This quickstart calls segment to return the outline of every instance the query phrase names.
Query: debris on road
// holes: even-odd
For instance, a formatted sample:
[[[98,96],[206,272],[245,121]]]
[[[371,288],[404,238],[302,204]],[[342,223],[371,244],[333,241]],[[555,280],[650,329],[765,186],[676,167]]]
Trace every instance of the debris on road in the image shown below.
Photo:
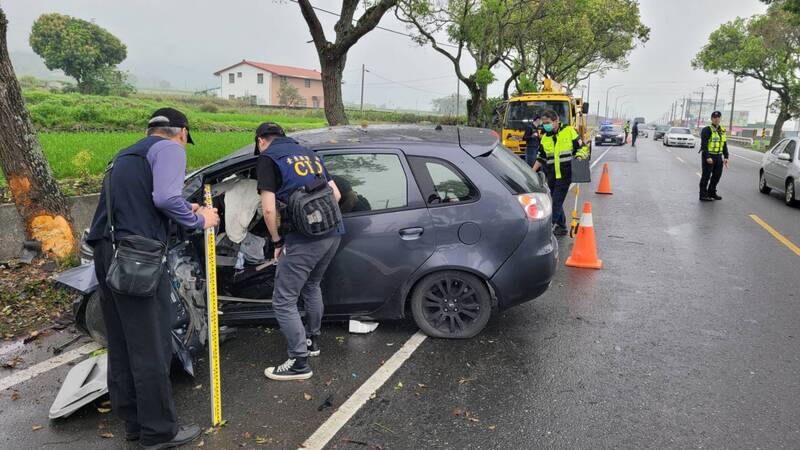
[[[318,411],[322,411],[333,406],[333,401],[334,397],[331,393],[325,400],[318,408]]]

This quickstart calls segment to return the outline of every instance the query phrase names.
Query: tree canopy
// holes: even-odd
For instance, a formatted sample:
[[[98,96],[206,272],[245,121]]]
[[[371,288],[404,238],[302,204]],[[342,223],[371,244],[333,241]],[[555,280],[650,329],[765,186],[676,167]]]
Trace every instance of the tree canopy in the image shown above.
[[[125,59],[127,54],[126,46],[115,36],[96,24],[81,19],[54,13],[41,15],[34,23],[29,39],[30,44],[35,53],[42,57],[48,70],[61,69],[67,75],[76,79],[81,93],[103,93],[96,91],[120,76],[114,73],[115,66]]]
[[[780,138],[783,123],[800,112],[800,81],[797,76],[800,65],[800,28],[792,24],[791,13],[785,9],[781,3],[776,3],[770,7],[766,14],[754,16],[748,19],[739,18],[724,24],[710,35],[708,42],[695,57],[692,63],[693,67],[716,73],[726,72],[738,78],[750,78],[759,81],[764,89],[774,92],[777,96],[775,103],[778,115],[772,137],[772,145]]]

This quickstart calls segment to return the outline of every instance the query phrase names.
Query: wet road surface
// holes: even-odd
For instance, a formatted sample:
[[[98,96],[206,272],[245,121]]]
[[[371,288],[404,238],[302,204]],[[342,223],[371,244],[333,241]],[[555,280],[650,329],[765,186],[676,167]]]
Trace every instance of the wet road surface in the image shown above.
[[[608,161],[614,195],[600,197],[585,185],[580,199],[592,201],[598,251],[605,264],[600,272],[562,266],[572,247],[570,238],[562,238],[560,270],[546,295],[493,317],[485,331],[472,340],[459,341],[427,339],[330,441],[327,449],[500,448],[797,448],[800,444],[800,286],[797,255],[750,218],[753,213],[795,244],[800,244],[800,209],[785,207],[779,194],[763,195],[756,190],[760,154],[736,148],[719,187],[722,202],[698,203],[699,156],[694,149],[667,149],[649,139],[640,139],[638,148],[613,147],[594,170],[596,186],[602,163]],[[348,335],[345,324],[326,324],[321,357],[313,360],[315,377],[306,382],[274,383],[263,379],[262,370],[283,357],[283,341],[278,331],[267,327],[239,329],[238,337],[222,345],[223,415],[230,423],[215,434],[202,436],[203,448],[297,448],[417,330],[410,321],[381,324],[376,332],[367,336]],[[0,448],[136,448],[121,441],[121,425],[111,416],[88,406],[66,420],[48,422],[47,411],[69,366],[64,365],[0,393]],[[208,426],[209,414],[206,362],[200,360],[197,377],[175,376],[174,387],[180,418]],[[332,394],[334,407],[318,411],[319,405]],[[29,359],[50,357],[43,348]],[[565,203],[568,214],[575,200],[571,194]],[[116,435],[110,440],[99,436],[109,430]],[[48,338],[55,341],[68,339],[65,335]],[[597,147],[596,158],[607,148]]]

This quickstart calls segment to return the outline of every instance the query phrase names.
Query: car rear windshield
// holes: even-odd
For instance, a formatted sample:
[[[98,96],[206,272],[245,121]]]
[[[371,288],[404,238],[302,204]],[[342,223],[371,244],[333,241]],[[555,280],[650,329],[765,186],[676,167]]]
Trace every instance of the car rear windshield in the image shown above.
[[[520,194],[544,191],[539,179],[532,170],[520,157],[501,145],[499,145],[489,153],[475,158],[479,163],[490,172],[514,194]]]
[[[671,128],[669,131],[670,134],[690,134],[690,130],[687,128]]]
[[[611,126],[602,126],[600,131],[603,132],[610,132],[608,133],[614,132],[618,133],[622,131],[623,130],[619,127]]]

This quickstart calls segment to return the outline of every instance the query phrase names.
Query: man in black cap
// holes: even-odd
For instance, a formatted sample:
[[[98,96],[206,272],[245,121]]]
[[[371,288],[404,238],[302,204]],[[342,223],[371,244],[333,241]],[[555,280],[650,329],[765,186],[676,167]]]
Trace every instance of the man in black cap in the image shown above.
[[[322,158],[285,135],[283,129],[277,124],[268,122],[260,125],[256,131],[254,152],[258,154],[257,175],[264,219],[275,247],[274,259],[278,260],[272,304],[277,319],[288,346],[288,359],[282,364],[266,368],[264,373],[267,378],[279,381],[309,379],[313,374],[307,358],[320,355],[319,338],[324,307],[320,285],[323,277],[338,248],[343,230],[338,203],[341,199],[339,189],[326,170]],[[325,207],[314,213],[325,211],[336,216],[331,220],[322,219],[322,222],[331,224],[330,229],[318,236],[310,237],[300,232],[296,221],[303,219],[294,216],[287,208],[281,208],[280,224],[277,216],[279,205],[289,205],[300,191],[318,191],[322,189],[331,189]],[[303,300],[306,322],[304,327],[296,304],[301,296]]]
[[[723,167],[728,167],[729,155],[726,140],[726,129],[720,125],[721,115],[720,111],[714,111],[711,115],[711,124],[705,127],[701,132],[701,144],[700,148],[701,158],[702,174],[700,182],[699,197],[700,201],[707,201],[722,200],[722,197],[717,194],[717,185],[722,175]]]
[[[148,123],[146,137],[118,153],[108,174],[108,191],[103,188],[87,240],[94,249],[95,272],[100,286],[101,307],[107,332],[109,369],[108,386],[113,410],[125,423],[126,440],[140,440],[140,447],[147,449],[171,448],[189,442],[199,436],[201,429],[196,425],[178,426],[169,375],[172,356],[171,331],[174,317],[169,276],[164,266],[156,293],[153,297],[132,297],[113,292],[105,282],[114,251],[105,197],[110,196],[115,243],[125,236],[136,235],[167,243],[170,220],[187,228],[199,230],[215,226],[220,222],[216,210],[189,203],[181,196],[186,168],[185,146],[192,141],[186,116],[173,108],[163,108],[154,112]]]

